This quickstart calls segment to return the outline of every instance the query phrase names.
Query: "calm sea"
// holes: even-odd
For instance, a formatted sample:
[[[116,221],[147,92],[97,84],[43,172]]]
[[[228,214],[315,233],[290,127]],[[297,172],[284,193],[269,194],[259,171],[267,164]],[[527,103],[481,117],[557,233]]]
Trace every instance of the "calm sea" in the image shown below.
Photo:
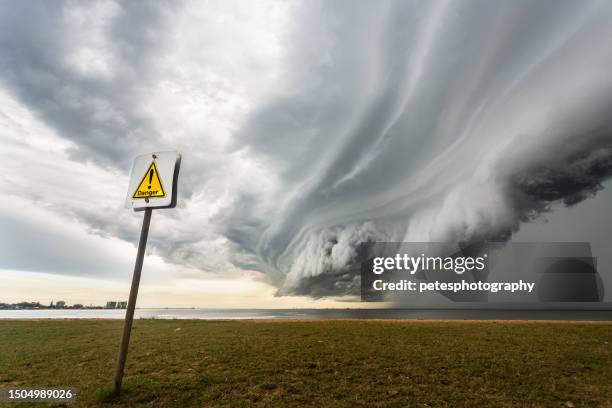
[[[612,321],[612,304],[608,303],[587,306],[581,305],[571,310],[567,305],[558,306],[547,309],[498,309],[494,308],[480,309],[476,308],[448,309],[183,309],[179,308],[145,309],[137,309],[135,313],[136,318],[169,319],[205,319],[212,320],[227,319],[231,320],[246,319],[395,319],[420,320],[584,320]],[[125,315],[125,310],[76,310],[64,309],[62,310],[0,310],[0,319],[63,319],[86,318],[122,319]]]

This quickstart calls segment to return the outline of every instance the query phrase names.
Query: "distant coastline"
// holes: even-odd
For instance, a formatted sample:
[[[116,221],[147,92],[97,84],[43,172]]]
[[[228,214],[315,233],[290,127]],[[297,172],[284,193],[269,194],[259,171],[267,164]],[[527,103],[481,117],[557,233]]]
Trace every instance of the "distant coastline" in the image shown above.
[[[39,302],[32,302],[22,301],[24,302],[12,303],[4,303],[0,302],[0,310],[89,310],[112,309],[125,309],[125,307],[117,307],[117,302],[107,302],[107,306],[75,304],[71,305],[67,305],[62,300],[55,303],[53,301],[48,305],[42,304]],[[109,303],[115,303],[114,307],[109,307]]]
[[[135,314],[136,319],[185,320],[329,320],[344,319],[367,320],[488,320],[541,320],[602,321],[612,321],[612,304],[596,303],[587,308],[582,304],[570,310],[569,306],[544,309],[525,308],[521,309],[499,308],[426,308],[404,309],[393,308],[385,309],[240,309],[137,308]],[[91,309],[47,309],[20,309],[0,310],[0,320],[5,319],[124,319],[126,310],[101,308]]]

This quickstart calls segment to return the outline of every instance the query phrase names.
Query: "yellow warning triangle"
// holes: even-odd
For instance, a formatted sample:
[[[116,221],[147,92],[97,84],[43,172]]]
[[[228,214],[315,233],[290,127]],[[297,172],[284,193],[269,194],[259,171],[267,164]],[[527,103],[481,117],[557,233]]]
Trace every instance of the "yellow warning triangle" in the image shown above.
[[[162,198],[167,196],[163,186],[155,161],[153,161],[144,175],[132,197],[134,199],[157,198]]]

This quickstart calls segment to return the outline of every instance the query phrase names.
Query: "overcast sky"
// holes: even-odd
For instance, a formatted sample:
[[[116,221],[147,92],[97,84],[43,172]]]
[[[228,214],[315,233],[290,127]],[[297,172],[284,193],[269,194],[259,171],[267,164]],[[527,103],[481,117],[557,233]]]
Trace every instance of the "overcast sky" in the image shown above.
[[[224,2],[1,1],[0,11],[0,301],[60,299],[88,304],[127,298],[142,214],[123,209],[132,157],[155,150],[179,150],[183,156],[177,209],[154,211],[139,301],[140,306],[301,307],[356,306],[357,278],[348,268],[361,241],[492,240],[592,240],[605,283],[612,284],[610,189],[605,182],[612,170],[612,47],[612,3],[604,1],[362,1]]]

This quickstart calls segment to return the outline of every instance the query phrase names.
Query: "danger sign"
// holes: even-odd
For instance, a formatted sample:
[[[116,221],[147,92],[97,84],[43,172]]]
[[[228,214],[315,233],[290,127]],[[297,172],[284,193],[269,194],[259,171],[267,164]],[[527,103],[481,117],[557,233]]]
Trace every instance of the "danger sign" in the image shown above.
[[[136,211],[144,211],[143,221],[128,303],[126,309],[124,326],[113,384],[113,390],[116,395],[120,392],[122,383],[127,354],[143,263],[145,255],[146,245],[152,213],[154,209],[171,208],[176,207],[177,195],[177,184],[180,165],[181,155],[174,151],[157,152],[141,155],[135,158],[132,168],[126,201],[126,207],[132,208]]]
[[[160,176],[154,159],[147,171],[144,175],[138,187],[131,198],[136,199],[141,199],[155,197],[164,197],[166,196]]]
[[[176,204],[176,198],[177,192],[176,185],[180,163],[181,155],[174,151],[162,151],[141,155],[135,158],[132,169],[126,202],[126,207],[131,208],[138,211],[147,208],[173,208]]]

